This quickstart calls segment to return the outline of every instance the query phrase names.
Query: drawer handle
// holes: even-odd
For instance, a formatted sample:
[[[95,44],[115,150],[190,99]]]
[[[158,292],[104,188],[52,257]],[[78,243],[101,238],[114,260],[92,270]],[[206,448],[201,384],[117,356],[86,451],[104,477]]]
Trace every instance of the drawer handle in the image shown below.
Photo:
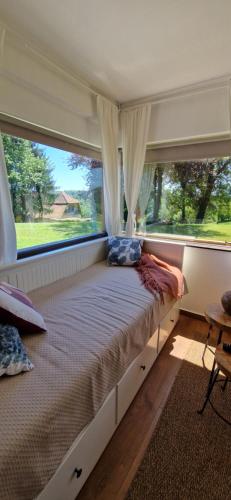
[[[140,367],[143,371],[147,368],[146,367],[145,365],[141,365]]]
[[[170,321],[174,323],[175,320],[174,319],[170,319]]]
[[[82,472],[82,468],[78,469],[79,468],[75,468],[74,470],[74,474],[75,473],[77,478],[79,478],[81,476]]]

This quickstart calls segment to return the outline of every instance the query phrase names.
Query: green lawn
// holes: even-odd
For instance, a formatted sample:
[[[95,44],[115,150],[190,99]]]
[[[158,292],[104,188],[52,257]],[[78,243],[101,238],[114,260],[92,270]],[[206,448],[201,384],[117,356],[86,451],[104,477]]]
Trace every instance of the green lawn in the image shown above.
[[[41,244],[53,242],[72,238],[84,235],[86,235],[103,230],[102,222],[93,223],[91,220],[82,220],[70,221],[62,220],[64,221],[27,223],[16,223],[17,245],[17,249],[25,248]]]
[[[157,224],[147,225],[146,228],[147,233],[156,233],[178,235],[184,235],[204,239],[222,241],[231,241],[231,222],[227,222],[225,223],[221,223],[189,224],[177,224],[173,225],[161,224]]]
[[[88,220],[64,221],[33,223],[16,223],[17,243],[17,248],[19,249],[46,243],[53,242],[90,234],[94,232],[102,231],[103,227],[102,222],[98,221],[95,225],[92,221]],[[146,227],[147,233],[154,233],[184,235],[210,240],[231,241],[231,222],[216,224],[217,223],[200,224],[186,224],[168,225],[164,224],[148,225]]]

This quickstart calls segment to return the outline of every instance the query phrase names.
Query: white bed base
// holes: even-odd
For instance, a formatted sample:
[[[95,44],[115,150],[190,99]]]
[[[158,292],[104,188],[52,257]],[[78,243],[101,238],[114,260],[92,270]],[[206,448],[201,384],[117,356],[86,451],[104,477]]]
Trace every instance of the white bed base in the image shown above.
[[[158,327],[143,350],[130,365],[120,381],[107,397],[97,414],[88,426],[86,426],[76,439],[68,451],[61,464],[46,486],[36,499],[39,500],[74,500],[77,496],[110,440],[153,364],[178,320],[179,316],[179,305],[177,302],[160,323]]]

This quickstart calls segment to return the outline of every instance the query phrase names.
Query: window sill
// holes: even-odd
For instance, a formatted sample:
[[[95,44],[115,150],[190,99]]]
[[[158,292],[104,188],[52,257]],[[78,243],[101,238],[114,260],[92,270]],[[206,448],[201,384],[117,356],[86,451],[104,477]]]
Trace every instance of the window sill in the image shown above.
[[[198,241],[194,242],[187,242],[186,240],[186,246],[189,247],[202,248],[212,250],[221,251],[225,251],[230,252],[231,250],[231,244],[229,243],[223,243],[225,244],[219,243],[215,243],[217,242],[211,243],[207,243]]]
[[[45,254],[66,248],[79,245],[79,244],[96,240],[106,237],[108,232],[104,231],[100,233],[95,233],[87,236],[83,236],[76,238],[40,245],[27,248],[18,250],[17,255],[17,260],[26,259],[38,255]]]
[[[137,233],[136,236],[143,239],[152,241],[156,241],[170,244],[176,244],[183,245],[188,247],[192,247],[204,249],[223,251],[231,251],[231,242],[215,242],[202,240],[188,237],[169,235],[165,235],[158,233],[149,234],[147,233],[145,234]]]

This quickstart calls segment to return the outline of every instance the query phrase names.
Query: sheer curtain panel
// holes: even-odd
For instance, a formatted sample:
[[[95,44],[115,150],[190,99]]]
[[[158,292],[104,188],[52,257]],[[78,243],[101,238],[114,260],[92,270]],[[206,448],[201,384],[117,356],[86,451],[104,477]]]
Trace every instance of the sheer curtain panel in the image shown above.
[[[118,110],[117,106],[101,96],[97,96],[97,109],[101,132],[104,182],[104,193],[105,215],[105,219],[106,229],[109,235],[117,235],[120,231],[120,174],[118,160]]]
[[[145,232],[145,225],[146,227],[145,220],[145,212],[147,208],[151,192],[153,188],[153,183],[155,168],[155,166],[151,164],[147,164],[145,165],[144,166],[143,173],[141,183],[138,202],[140,211],[140,232]]]
[[[5,162],[3,145],[1,135],[0,133],[0,265],[6,265],[11,264],[15,262],[17,258],[16,235],[15,229],[14,218],[12,209],[10,193],[6,167]]]
[[[151,104],[146,104],[133,109],[123,110],[121,114],[122,142],[123,154],[123,161],[124,183],[125,196],[128,213],[126,232],[128,236],[132,236],[135,231],[135,211],[139,194],[144,164],[146,147],[150,120],[151,108]]]

